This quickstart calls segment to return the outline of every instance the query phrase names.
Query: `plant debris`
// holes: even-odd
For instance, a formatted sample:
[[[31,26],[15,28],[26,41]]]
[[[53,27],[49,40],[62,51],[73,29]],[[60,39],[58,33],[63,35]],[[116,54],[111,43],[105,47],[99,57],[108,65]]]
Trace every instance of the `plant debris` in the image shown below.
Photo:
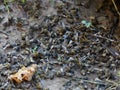
[[[0,0],[0,90],[14,90],[18,89],[31,90],[112,90],[119,89],[120,85],[119,83],[120,79],[120,39],[120,18],[118,14],[119,6],[118,0],[114,0],[114,5],[112,0],[9,0]],[[114,7],[117,6],[117,9]],[[5,3],[2,1],[6,1]]]
[[[17,73],[14,74],[9,76],[8,79],[12,80],[10,81],[16,81],[14,82],[20,83],[25,80],[25,81],[29,81],[33,78],[32,77],[34,74],[36,70],[37,66],[36,64],[32,64],[32,65],[26,68],[24,65],[21,69],[19,69]]]

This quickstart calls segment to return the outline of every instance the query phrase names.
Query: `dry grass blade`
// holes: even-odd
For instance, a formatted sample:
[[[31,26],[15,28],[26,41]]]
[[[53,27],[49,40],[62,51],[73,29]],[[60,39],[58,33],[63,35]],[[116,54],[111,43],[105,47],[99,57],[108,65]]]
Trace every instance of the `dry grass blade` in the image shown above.
[[[105,90],[116,90],[116,89],[120,84],[120,82],[115,82],[107,79],[106,82],[110,83],[110,87],[109,87]]]
[[[116,4],[114,0],[112,0],[112,2],[119,16],[120,16],[120,13]],[[116,0],[118,1],[120,0]]]

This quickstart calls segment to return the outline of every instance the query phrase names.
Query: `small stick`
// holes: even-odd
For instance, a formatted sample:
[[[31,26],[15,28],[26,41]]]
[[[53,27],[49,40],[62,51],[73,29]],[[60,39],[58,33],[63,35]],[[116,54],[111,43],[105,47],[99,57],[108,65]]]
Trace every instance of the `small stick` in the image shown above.
[[[120,12],[119,12],[114,0],[112,0],[114,6],[119,16],[120,16]]]
[[[86,82],[86,83],[90,83],[100,85],[107,85],[107,84],[101,81],[102,82],[97,81],[99,82],[95,81],[89,80],[82,80],[82,78],[79,78],[77,80],[79,79],[79,81]],[[74,77],[72,80],[76,80]]]
[[[112,42],[116,42],[112,39],[111,39],[104,37],[103,37],[95,34],[90,36],[93,36],[104,39],[108,40]]]
[[[8,34],[2,31],[0,31],[0,33],[5,34],[7,37],[8,35]]]

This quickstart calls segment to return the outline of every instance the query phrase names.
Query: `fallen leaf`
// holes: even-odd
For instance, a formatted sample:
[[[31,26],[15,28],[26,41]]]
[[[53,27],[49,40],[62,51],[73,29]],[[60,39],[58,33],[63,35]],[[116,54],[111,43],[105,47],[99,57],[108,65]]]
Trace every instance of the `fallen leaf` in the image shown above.
[[[27,67],[23,66],[22,68],[18,70],[18,72],[14,74],[9,76],[8,79],[12,81],[14,81],[18,83],[21,83],[23,81],[29,81],[33,78],[32,77],[34,74],[37,68],[37,65],[35,64],[30,65],[32,66]]]

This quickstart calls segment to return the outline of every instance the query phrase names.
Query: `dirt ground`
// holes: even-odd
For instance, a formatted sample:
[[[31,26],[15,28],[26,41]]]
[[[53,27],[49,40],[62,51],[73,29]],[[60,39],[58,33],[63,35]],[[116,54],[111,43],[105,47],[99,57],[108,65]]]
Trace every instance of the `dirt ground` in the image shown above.
[[[93,0],[94,2],[90,0],[75,0],[77,1],[71,0],[26,0],[26,3],[16,2],[8,2],[8,4],[3,4],[2,0],[0,4],[0,90],[120,90],[120,39],[119,41],[120,35],[120,27],[119,16],[116,12],[114,7],[112,4],[108,5],[103,3],[104,0]],[[17,72],[21,68],[24,66],[26,67],[31,65],[36,63],[37,68],[31,80],[32,81],[23,81],[19,84],[14,81],[9,79],[8,77],[13,74]]]

